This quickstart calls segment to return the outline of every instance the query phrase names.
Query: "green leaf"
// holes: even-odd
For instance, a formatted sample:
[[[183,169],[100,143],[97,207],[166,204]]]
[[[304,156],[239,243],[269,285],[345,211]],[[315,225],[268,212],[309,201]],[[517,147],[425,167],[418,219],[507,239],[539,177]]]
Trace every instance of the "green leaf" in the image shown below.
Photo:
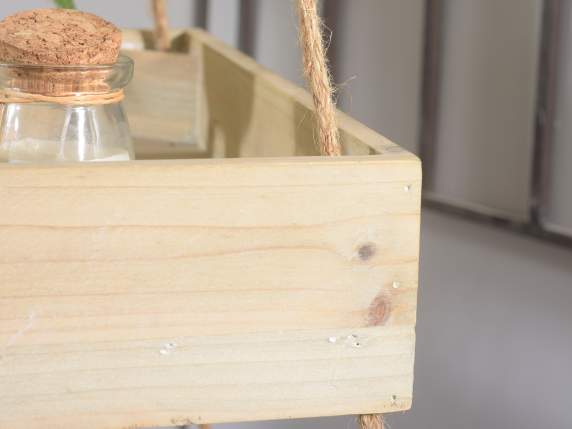
[[[75,9],[75,4],[74,0],[54,0],[56,6],[63,8],[71,9]]]

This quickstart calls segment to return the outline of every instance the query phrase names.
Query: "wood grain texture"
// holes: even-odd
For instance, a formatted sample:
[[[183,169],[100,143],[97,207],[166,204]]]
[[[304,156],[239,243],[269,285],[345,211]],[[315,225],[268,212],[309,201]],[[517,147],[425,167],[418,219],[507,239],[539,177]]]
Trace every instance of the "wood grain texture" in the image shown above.
[[[297,108],[312,106],[308,96],[200,32],[192,33],[204,54],[204,65],[221,84],[202,86],[209,134],[216,130],[223,144],[211,155],[242,157],[231,159],[165,160],[102,164],[0,165],[0,428],[57,428],[114,429],[397,411],[410,408],[412,396],[419,242],[421,173],[418,160],[389,141],[340,113],[346,153],[367,155],[330,158],[298,156],[313,146],[310,118],[297,132]],[[243,98],[240,74],[253,76],[252,117],[233,116],[225,91]],[[150,149],[172,156],[169,148],[160,144]]]
[[[202,50],[197,43],[192,50],[188,33],[173,34],[173,43],[180,52],[176,53],[155,52],[143,49],[145,38],[150,39],[149,35],[136,37],[142,33],[126,32],[124,41],[125,53],[135,61],[136,69],[133,80],[126,89],[125,108],[128,114],[138,159],[153,159],[159,156],[177,158],[205,157],[205,136],[203,132],[207,129],[204,104],[200,98],[202,93]]]
[[[234,336],[188,337],[167,337],[150,340],[115,341],[111,340],[77,344],[71,343],[43,346],[20,346],[6,358],[0,374],[0,381],[17,387],[1,393],[0,404],[10,413],[3,413],[0,419],[3,428],[21,429],[39,426],[50,428],[75,427],[99,429],[184,425],[192,423],[304,417],[376,410],[389,412],[409,408],[411,401],[411,386],[413,329],[405,328],[378,329],[295,331]],[[160,353],[170,343],[177,345],[164,354]],[[354,336],[363,343],[359,348],[354,346]],[[333,335],[340,338],[335,344],[328,341]],[[10,372],[3,370],[6,365],[10,365]]]
[[[134,80],[127,90],[125,103],[136,145],[138,159],[163,158],[247,157],[319,155],[316,138],[313,100],[308,92],[264,68],[251,58],[219,41],[202,30],[195,29],[190,31],[176,31],[171,34],[173,47],[180,53],[141,52],[153,35],[148,32],[124,31],[124,45],[127,54],[136,60],[136,71]],[[343,113],[337,112],[344,155],[365,155],[386,153],[401,154],[410,160],[412,156],[394,143]],[[268,136],[272,136],[272,141],[268,143]]]
[[[275,74],[257,63],[251,58],[215,39],[201,30],[193,30],[190,34],[195,46],[201,46],[203,63],[203,84],[210,122],[210,132],[215,131],[215,135],[219,140],[213,141],[210,133],[207,146],[224,147],[226,157],[289,156],[311,156],[320,154],[317,145],[316,124],[312,97],[308,92]],[[388,153],[399,154],[410,160],[412,156],[394,143],[351,118],[342,112],[337,112],[344,155],[363,155]],[[268,136],[272,136],[272,141],[268,143]]]

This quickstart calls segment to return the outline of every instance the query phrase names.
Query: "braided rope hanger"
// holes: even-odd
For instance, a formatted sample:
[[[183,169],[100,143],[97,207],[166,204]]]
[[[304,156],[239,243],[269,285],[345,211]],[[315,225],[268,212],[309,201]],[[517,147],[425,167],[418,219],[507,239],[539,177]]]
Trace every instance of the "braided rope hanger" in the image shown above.
[[[319,139],[321,154],[329,156],[341,156],[341,145],[339,141],[339,133],[336,120],[336,109],[333,99],[333,87],[324,44],[322,28],[323,24],[317,9],[317,0],[297,0],[299,20],[299,35],[300,43],[303,53],[303,67],[305,76],[313,97],[319,134]]]
[[[299,19],[299,31],[300,43],[303,53],[303,59],[304,73],[312,94],[316,111],[316,116],[319,132],[319,139],[321,154],[329,156],[340,156],[342,151],[336,117],[336,108],[333,95],[332,77],[328,65],[323,33],[323,24],[317,9],[317,0],[297,0]],[[358,424],[360,429],[384,429],[384,422],[381,415],[372,414],[358,416]]]
[[[155,24],[155,37],[156,45],[158,50],[165,51],[169,49],[170,45],[170,41],[168,27],[168,20],[166,8],[166,0],[152,0],[152,8]]]
[[[322,29],[323,25],[317,9],[317,0],[297,0],[297,4],[299,19],[299,29],[300,43],[303,53],[303,62],[304,74],[312,94],[316,112],[316,118],[319,134],[319,144],[322,155],[331,156],[340,156],[342,152],[336,118],[336,108],[333,97],[333,89],[332,80],[328,64]],[[168,24],[166,12],[165,0],[152,0],[156,27],[157,47],[162,50],[167,50],[169,46]],[[359,429],[384,429],[384,423],[381,415],[359,415],[358,422]],[[210,429],[209,425],[199,425],[203,429]]]

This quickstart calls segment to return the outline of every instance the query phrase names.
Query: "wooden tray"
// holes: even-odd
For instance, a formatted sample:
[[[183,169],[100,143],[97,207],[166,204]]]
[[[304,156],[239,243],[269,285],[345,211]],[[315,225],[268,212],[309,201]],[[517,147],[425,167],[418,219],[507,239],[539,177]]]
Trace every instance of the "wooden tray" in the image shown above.
[[[127,103],[141,158],[165,158],[124,164],[0,165],[0,429],[71,428],[114,429],[397,411],[409,409],[412,397],[419,240],[421,175],[419,159],[347,116],[339,114],[345,157],[317,158],[311,96],[202,32],[194,30],[173,35],[176,46],[187,55],[133,51],[137,72]],[[181,113],[173,123],[160,121],[174,111],[177,100],[196,117]],[[145,47],[145,33],[126,33],[131,47]],[[154,121],[148,136],[140,134]]]

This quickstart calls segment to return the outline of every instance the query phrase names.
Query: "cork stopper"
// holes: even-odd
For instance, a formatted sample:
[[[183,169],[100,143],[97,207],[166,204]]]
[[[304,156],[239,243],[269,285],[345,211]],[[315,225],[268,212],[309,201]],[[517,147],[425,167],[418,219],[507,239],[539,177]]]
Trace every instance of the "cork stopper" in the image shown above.
[[[0,22],[0,63],[10,64],[8,86],[9,92],[36,94],[48,96],[65,96],[84,93],[107,93],[110,89],[108,82],[113,73],[112,65],[117,62],[122,38],[121,31],[112,24],[92,14],[66,9],[35,9],[10,16]]]
[[[121,44],[121,31],[112,24],[95,15],[74,10],[64,9],[34,9],[9,16],[0,22],[0,61],[6,63],[36,65],[95,65],[112,64],[116,62]]]

